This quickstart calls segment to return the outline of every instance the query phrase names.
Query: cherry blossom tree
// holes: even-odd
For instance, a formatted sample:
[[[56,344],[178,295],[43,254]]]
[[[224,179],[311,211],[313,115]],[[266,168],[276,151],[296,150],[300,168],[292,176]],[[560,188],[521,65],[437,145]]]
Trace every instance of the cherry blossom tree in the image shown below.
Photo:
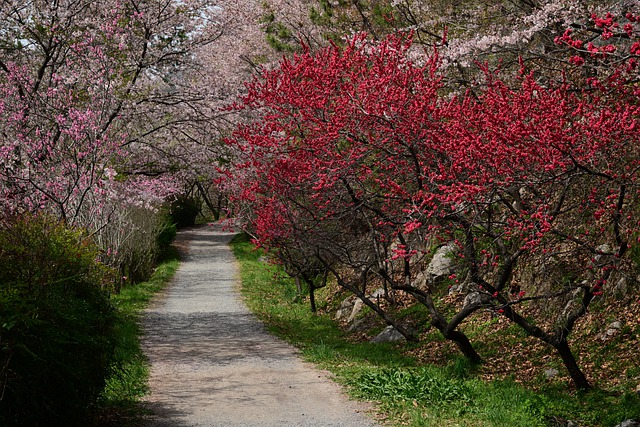
[[[113,170],[129,173],[140,166],[124,168],[134,160],[139,166],[141,153],[149,146],[158,147],[162,141],[176,125],[203,122],[202,108],[192,108],[200,96],[190,84],[181,80],[193,65],[189,57],[195,48],[214,41],[220,32],[213,20],[217,12],[210,2],[139,1],[99,3],[80,1],[50,2],[3,2],[1,11],[3,23],[1,75],[0,82],[3,95],[3,197],[11,208],[32,210],[50,207],[62,218],[74,223],[83,205],[100,195],[113,177]]]
[[[0,124],[0,196],[4,214],[47,211],[72,225],[86,228],[102,246],[105,261],[119,267],[136,252],[148,252],[147,239],[131,238],[138,231],[149,236],[157,230],[157,221],[146,221],[140,210],[153,217],[165,197],[197,182],[210,182],[211,161],[220,157],[216,123],[220,114],[203,77],[216,64],[208,62],[203,52],[218,40],[231,21],[215,1],[134,0],[105,2],[74,0],[48,2],[35,0],[24,2],[7,1],[0,4],[0,94]],[[132,242],[141,246],[132,250]]]

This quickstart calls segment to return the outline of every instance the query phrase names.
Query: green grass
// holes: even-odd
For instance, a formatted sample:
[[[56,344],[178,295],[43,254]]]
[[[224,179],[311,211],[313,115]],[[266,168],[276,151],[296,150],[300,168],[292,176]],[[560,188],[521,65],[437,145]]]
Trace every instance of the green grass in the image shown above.
[[[124,287],[119,294],[111,296],[111,300],[118,313],[117,332],[119,338],[112,367],[113,371],[99,399],[98,418],[96,424],[103,426],[136,426],[142,413],[139,404],[141,399],[148,391],[147,383],[149,374],[149,365],[140,345],[141,331],[139,321],[142,310],[146,307],[153,296],[167,285],[173,276],[179,264],[179,258],[176,249],[171,247],[165,258],[156,268],[150,279],[146,282]]]
[[[416,366],[415,360],[402,354],[403,345],[377,344],[352,341],[329,316],[311,314],[308,304],[301,300],[292,281],[286,278],[279,268],[259,260],[263,253],[255,250],[245,236],[239,235],[232,243],[233,251],[240,264],[243,295],[247,304],[266,324],[269,330],[300,348],[306,360],[332,372],[352,396],[377,403],[377,407],[389,425],[428,426],[527,427],[567,425],[566,420],[572,420],[582,427],[593,426],[611,427],[628,418],[640,419],[640,400],[636,394],[629,392],[623,395],[597,390],[583,394],[573,394],[563,387],[551,385],[536,393],[511,380],[485,382],[476,375],[476,367],[461,358],[454,358],[445,366]],[[424,341],[419,345],[428,346],[430,342]]]

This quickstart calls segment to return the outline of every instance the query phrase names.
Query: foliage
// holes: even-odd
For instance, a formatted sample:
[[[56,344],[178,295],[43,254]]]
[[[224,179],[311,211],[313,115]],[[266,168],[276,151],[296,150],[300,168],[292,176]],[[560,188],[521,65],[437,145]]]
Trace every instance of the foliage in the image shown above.
[[[423,404],[440,405],[451,403],[458,405],[465,405],[469,403],[469,392],[463,384],[449,379],[433,375],[433,370],[421,369],[401,370],[384,369],[379,371],[367,371],[355,379],[359,391],[366,398],[377,400],[383,399],[417,401]]]
[[[62,224],[46,216],[26,216],[2,222],[0,230],[0,348],[0,424],[5,425],[83,425],[83,418],[103,387],[108,374],[115,343],[114,329],[115,315],[106,295],[113,277],[107,268],[96,263],[97,250],[82,233],[67,228]]]
[[[99,260],[119,271],[116,280],[116,291],[120,290],[121,285],[125,283],[136,283],[148,279],[158,259],[174,238],[176,231],[175,226],[164,208],[138,206],[125,203],[113,207],[107,224],[102,224],[100,230],[95,233],[93,238],[102,249]],[[92,227],[100,227],[101,218],[93,219],[87,218],[86,222]]]
[[[513,1],[508,3],[498,0],[452,2],[439,0],[428,1],[410,0],[340,1],[317,0],[306,3],[311,23],[291,22],[282,15],[277,17],[276,23],[286,27],[290,33],[301,34],[314,33],[316,37],[306,37],[305,41],[314,48],[323,47],[330,43],[343,44],[353,33],[366,32],[372,40],[383,40],[391,34],[410,31],[414,33],[415,44],[411,54],[415,58],[425,58],[435,45],[439,47],[449,88],[469,89],[482,76],[473,64],[477,62],[488,63],[505,69],[517,70],[519,58],[538,71],[543,81],[557,81],[562,79],[562,71],[566,63],[567,49],[555,43],[554,38],[560,29],[571,28],[589,35],[595,35],[602,31],[588,17],[592,14],[604,17],[607,13],[620,17],[633,10],[633,3],[608,0],[590,1],[569,0]]]
[[[193,197],[182,195],[173,195],[169,211],[172,220],[176,225],[178,227],[186,227],[195,225],[197,215],[200,211],[200,208],[197,202]]]
[[[147,278],[156,247],[152,217],[167,195],[177,192],[183,183],[200,179],[207,182],[215,172],[210,163],[220,157],[214,124],[219,114],[212,93],[218,89],[203,83],[203,72],[217,67],[207,57],[207,49],[235,19],[231,19],[216,0],[159,0],[83,2],[68,0],[52,2],[36,0],[27,2],[5,1],[0,6],[0,121],[3,131],[0,137],[0,199],[2,214],[45,211],[71,224],[86,228],[100,243],[108,262],[128,277]]]
[[[156,239],[161,257],[169,253],[169,249],[171,244],[175,239],[177,234],[177,228],[175,223],[171,219],[170,215],[165,212],[160,212],[160,218],[162,222],[160,231]]]

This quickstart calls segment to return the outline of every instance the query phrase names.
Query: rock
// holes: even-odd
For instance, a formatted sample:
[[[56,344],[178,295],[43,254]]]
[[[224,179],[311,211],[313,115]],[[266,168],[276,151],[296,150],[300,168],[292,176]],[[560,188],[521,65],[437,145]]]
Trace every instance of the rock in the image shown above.
[[[614,427],[640,427],[640,423],[632,419],[627,419],[629,420],[626,420]]]
[[[344,320],[348,318],[352,312],[355,301],[355,297],[349,297],[342,301],[340,306],[336,312],[335,317],[338,320]]]
[[[393,326],[387,326],[382,332],[372,339],[369,342],[374,343],[395,342],[400,341],[405,339],[403,335],[398,332]]]
[[[470,305],[476,304],[480,304],[482,301],[482,295],[478,292],[472,292],[466,295],[463,303],[463,307],[466,307]]]
[[[628,291],[628,281],[626,277],[622,276],[616,283],[616,284],[613,289],[614,294],[619,296],[623,296],[627,295]]]
[[[347,320],[348,323],[351,323],[362,310],[364,304],[362,300],[358,298],[357,297],[353,305],[350,315]]]
[[[561,317],[565,319],[577,308],[582,305],[582,298],[583,290],[579,288],[572,291],[570,299],[567,302],[563,310]],[[585,285],[588,283],[584,280],[581,285]]]
[[[342,319],[346,318],[346,322],[349,323],[353,322],[362,310],[364,306],[363,302],[360,298],[353,296],[355,297],[349,298],[342,303],[340,308],[336,314],[336,317]],[[379,299],[384,297],[385,293],[384,288],[379,288],[369,295],[367,299],[374,300]]]
[[[605,258],[611,251],[611,247],[607,244],[603,244],[596,247],[596,250],[603,253],[607,255],[596,254],[593,258],[596,266],[601,264],[600,263],[603,259],[604,256]]]
[[[622,325],[620,321],[614,321],[609,325],[609,329],[611,329],[620,330],[622,327]]]
[[[576,422],[571,420],[567,420],[567,427],[579,427],[579,424]]]
[[[607,328],[605,332],[601,334],[601,337],[600,337],[602,341],[606,341],[616,335],[622,328],[622,323],[619,321],[613,321]]]
[[[545,374],[546,379],[551,379],[555,377],[559,374],[559,371],[553,368],[551,368],[544,371],[544,376]]]
[[[427,275],[424,271],[420,271],[417,275],[413,282],[411,284],[412,287],[422,290],[428,290],[428,279]]]
[[[375,291],[368,297],[371,299],[377,299],[385,297],[385,293],[384,288],[380,288]]]
[[[434,255],[425,272],[429,282],[433,282],[450,275],[454,272],[454,261],[452,256],[457,249],[456,245],[452,243],[439,247]]]
[[[355,319],[350,325],[348,329],[348,332],[363,332],[368,329],[367,323],[366,323],[365,319]]]

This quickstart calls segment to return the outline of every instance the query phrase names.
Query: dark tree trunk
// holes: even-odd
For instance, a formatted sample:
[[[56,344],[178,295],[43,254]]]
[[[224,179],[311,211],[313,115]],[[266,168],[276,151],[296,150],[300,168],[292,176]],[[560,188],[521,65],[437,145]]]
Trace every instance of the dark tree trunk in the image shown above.
[[[475,350],[473,346],[467,336],[463,333],[459,331],[455,330],[454,331],[446,335],[445,334],[445,338],[454,342],[458,347],[465,357],[469,360],[474,363],[481,363],[482,361],[481,357]]]
[[[210,199],[206,190],[199,181],[196,181],[196,185],[201,196],[207,206],[213,215],[215,221],[219,220],[220,216],[220,197],[218,198],[219,204],[217,208],[213,205]]]
[[[317,311],[316,303],[315,298],[315,286],[312,285],[314,284],[310,284],[309,287],[309,291],[310,305],[312,313],[316,313]]]
[[[579,367],[566,339],[561,339],[558,343],[554,343],[554,347],[562,359],[564,364],[567,369],[570,376],[578,389],[586,390],[592,388],[586,377]]]

